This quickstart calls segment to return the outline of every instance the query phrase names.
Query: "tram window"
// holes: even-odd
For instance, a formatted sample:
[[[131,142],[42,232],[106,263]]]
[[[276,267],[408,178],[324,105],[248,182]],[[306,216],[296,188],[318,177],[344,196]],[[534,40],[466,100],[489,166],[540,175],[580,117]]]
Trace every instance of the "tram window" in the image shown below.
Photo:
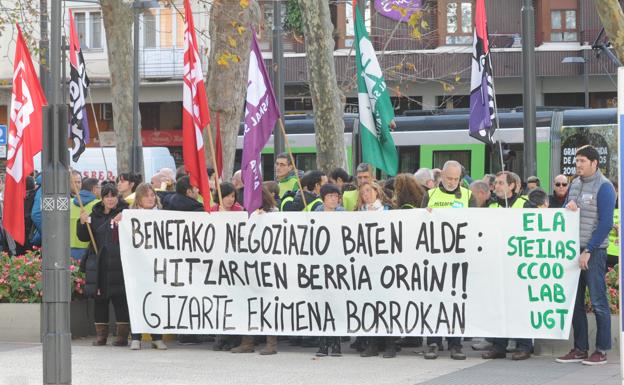
[[[262,154],[261,157],[263,173],[263,180],[267,181],[272,180],[274,180],[275,175],[274,172],[274,155],[271,153],[267,154]]]
[[[241,169],[242,157],[242,150],[237,149],[235,153],[235,157],[233,169],[234,171],[239,170]]]
[[[433,164],[432,162],[434,168],[442,168],[445,162],[449,160],[454,160],[458,162],[465,167],[466,170],[469,174],[471,171],[471,150],[460,150],[458,151],[433,151]]]
[[[294,155],[295,160],[297,169],[305,171],[312,170],[317,170],[316,159],[316,153],[299,153]]]
[[[419,168],[420,152],[420,146],[398,146],[399,154],[399,173],[414,173]]]

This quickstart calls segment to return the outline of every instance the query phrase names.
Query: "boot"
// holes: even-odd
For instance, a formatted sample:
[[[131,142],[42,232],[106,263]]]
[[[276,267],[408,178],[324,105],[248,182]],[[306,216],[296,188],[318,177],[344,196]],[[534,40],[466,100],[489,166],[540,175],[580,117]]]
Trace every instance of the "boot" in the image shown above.
[[[276,354],[277,352],[277,348],[278,340],[277,336],[267,336],[266,339],[266,344],[265,349],[261,350],[260,355],[269,355]]]
[[[329,346],[327,342],[327,338],[323,337],[322,336],[319,340],[319,348],[315,355],[317,356],[315,357],[326,357],[328,354],[328,348]]]
[[[340,357],[342,356],[341,351],[341,345],[340,338],[335,337],[334,340],[334,341],[331,345],[331,354],[329,354],[333,357]]]
[[[114,346],[127,346],[128,344],[128,338],[130,331],[129,323],[127,322],[117,322],[116,326],[117,328],[117,335],[115,340],[113,343]]]
[[[243,336],[240,345],[231,349],[232,354],[233,353],[250,353],[254,352],[254,344],[253,337],[251,336]]]
[[[223,335],[217,335],[213,346],[213,350],[216,351],[222,351],[224,350],[224,346],[226,342],[226,341]]]
[[[109,325],[106,323],[95,323],[96,336],[96,340],[91,344],[94,346],[101,346],[106,345],[109,332]]]
[[[369,337],[367,343],[365,350],[361,352],[360,357],[369,357],[378,356],[379,352],[378,347],[378,341],[375,339],[378,337]]]
[[[396,357],[397,350],[396,339],[395,337],[387,337],[385,341],[385,350],[383,354],[383,358],[392,358]]]

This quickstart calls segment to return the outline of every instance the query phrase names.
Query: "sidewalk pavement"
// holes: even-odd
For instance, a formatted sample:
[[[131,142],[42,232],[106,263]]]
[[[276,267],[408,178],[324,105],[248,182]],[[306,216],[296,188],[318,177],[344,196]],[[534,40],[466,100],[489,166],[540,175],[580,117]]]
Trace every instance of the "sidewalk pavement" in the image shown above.
[[[112,346],[92,347],[90,339],[72,341],[72,383],[94,385],[188,384],[221,385],[255,384],[348,385],[460,385],[621,385],[619,357],[611,354],[608,365],[589,367],[578,364],[556,364],[551,357],[535,357],[526,361],[497,360],[485,361],[465,343],[468,359],[464,361],[451,361],[447,351],[441,352],[438,360],[424,360],[420,348],[404,348],[394,360],[380,357],[362,358],[343,344],[344,357],[314,358],[315,349],[288,346],[281,342],[279,354],[271,356],[212,351],[209,343],[182,347],[176,342],[169,342],[169,351],[150,350],[148,343],[143,343],[143,350],[137,351]],[[40,344],[0,343],[0,385],[26,385],[42,383],[42,350]]]

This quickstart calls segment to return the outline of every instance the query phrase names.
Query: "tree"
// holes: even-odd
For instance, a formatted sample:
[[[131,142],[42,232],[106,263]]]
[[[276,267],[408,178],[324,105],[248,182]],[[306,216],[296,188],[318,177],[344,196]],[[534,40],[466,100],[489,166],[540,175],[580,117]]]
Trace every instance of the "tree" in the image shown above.
[[[100,0],[106,38],[109,69],[111,80],[111,93],[113,112],[113,120],[116,142],[117,168],[118,172],[129,171],[131,167],[133,112],[133,40],[132,36],[133,12],[132,4],[121,0]],[[141,135],[138,139],[141,147]]]
[[[315,123],[317,159],[317,168],[327,173],[336,167],[344,167],[345,163],[344,141],[343,102],[343,96],[338,87],[333,53],[335,44],[333,34],[334,28],[331,21],[329,2],[314,0],[299,0],[302,18],[303,32],[305,39],[309,86],[315,119]]]
[[[209,25],[210,41],[209,70],[207,76],[207,91],[211,112],[211,124],[214,139],[216,130],[216,114],[220,116],[221,137],[223,150],[223,180],[229,180],[233,174],[233,170],[236,147],[236,142],[242,116],[246,92],[250,41],[251,43],[251,30],[248,26],[258,24],[260,8],[255,0],[244,0],[236,1],[231,0],[227,1],[212,2]],[[208,163],[212,164],[208,146],[206,146],[206,158]]]
[[[611,43],[620,62],[624,63],[624,14],[621,6],[618,0],[596,0],[596,8],[606,33],[609,38]]]

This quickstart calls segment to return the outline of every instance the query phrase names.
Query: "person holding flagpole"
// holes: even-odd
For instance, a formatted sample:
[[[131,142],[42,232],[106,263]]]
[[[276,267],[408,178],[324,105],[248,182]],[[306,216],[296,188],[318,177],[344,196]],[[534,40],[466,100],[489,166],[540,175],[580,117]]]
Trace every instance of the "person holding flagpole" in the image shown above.
[[[190,184],[198,188],[203,200],[204,211],[210,212],[210,202],[211,194],[204,152],[204,146],[202,132],[210,120],[210,115],[204,82],[202,69],[198,51],[198,45],[195,30],[192,9],[188,0],[184,0],[185,14],[185,32],[184,39],[185,45],[183,87],[183,151],[184,165],[190,179]]]
[[[40,84],[20,27],[16,24],[18,32],[14,62],[13,85],[11,103],[9,112],[10,116],[8,139],[4,201],[12,204],[5,204],[3,208],[3,226],[7,233],[20,245],[26,245],[24,202],[26,194],[26,179],[34,170],[34,156],[42,150],[43,133],[42,126],[42,108],[48,104]]]

